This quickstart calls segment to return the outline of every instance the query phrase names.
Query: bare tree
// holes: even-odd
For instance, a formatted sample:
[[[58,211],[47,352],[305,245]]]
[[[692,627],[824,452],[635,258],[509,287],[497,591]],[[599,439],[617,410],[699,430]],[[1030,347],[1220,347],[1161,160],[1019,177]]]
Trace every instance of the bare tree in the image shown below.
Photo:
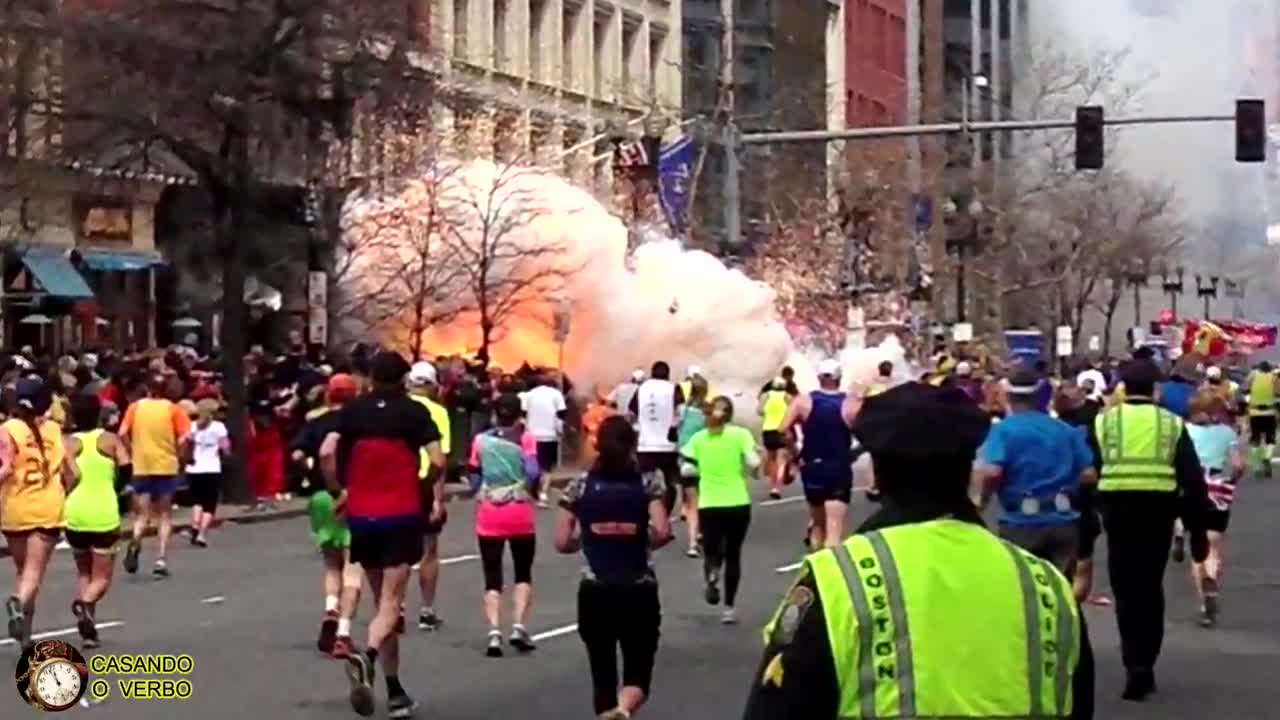
[[[550,212],[540,199],[541,175],[516,162],[502,162],[492,165],[492,173],[486,175],[486,166],[471,169],[463,181],[447,183],[440,198],[445,220],[441,226],[442,248],[461,271],[459,301],[466,309],[462,317],[474,319],[480,330],[477,358],[483,363],[490,362],[492,346],[502,340],[511,322],[523,315],[546,321],[537,312],[564,295],[567,281],[580,269],[570,256],[570,246],[557,236],[540,231],[537,225]]]

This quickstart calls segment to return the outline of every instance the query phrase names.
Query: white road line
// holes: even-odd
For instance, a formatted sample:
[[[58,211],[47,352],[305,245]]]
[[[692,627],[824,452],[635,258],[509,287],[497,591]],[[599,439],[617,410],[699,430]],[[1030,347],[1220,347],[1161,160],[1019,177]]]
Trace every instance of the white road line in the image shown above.
[[[456,564],[480,559],[480,555],[476,554],[468,554],[464,555],[441,559],[439,564],[442,566]],[[416,571],[420,569],[421,563],[418,563],[411,566],[412,571]]]
[[[200,601],[204,604],[220,604],[226,602],[226,596],[218,595],[205,598]]]
[[[786,574],[798,570],[803,566],[804,561],[794,563],[776,568],[776,573],[781,574]]]
[[[803,495],[797,495],[775,499],[767,500],[760,503],[760,506],[764,507],[782,505],[802,501],[805,499]]]
[[[76,627],[38,633],[32,635],[32,640],[39,640],[70,635],[78,632]],[[96,624],[97,629],[101,630],[105,629],[109,629],[125,625],[126,621],[107,621]],[[11,638],[0,639],[0,645],[15,644],[15,640]]]
[[[536,634],[531,637],[534,642],[538,642],[558,637],[578,631],[578,624],[575,623]]]

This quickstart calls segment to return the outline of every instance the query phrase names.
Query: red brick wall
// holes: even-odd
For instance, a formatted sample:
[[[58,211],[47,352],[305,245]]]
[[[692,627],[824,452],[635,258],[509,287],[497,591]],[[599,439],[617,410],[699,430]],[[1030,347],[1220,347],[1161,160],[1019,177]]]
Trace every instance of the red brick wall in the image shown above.
[[[906,0],[847,0],[845,13],[846,25],[846,86],[847,120],[850,127],[904,124],[906,120]]]

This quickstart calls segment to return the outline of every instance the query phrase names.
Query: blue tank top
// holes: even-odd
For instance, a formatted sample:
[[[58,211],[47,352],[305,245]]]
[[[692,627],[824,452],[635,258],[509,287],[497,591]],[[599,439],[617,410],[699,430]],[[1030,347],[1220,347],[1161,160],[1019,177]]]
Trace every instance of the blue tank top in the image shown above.
[[[592,471],[587,477],[576,510],[581,529],[582,547],[591,575],[602,583],[633,583],[654,577],[649,562],[648,544],[649,502],[642,477],[638,474],[630,478],[610,478]]]
[[[829,392],[818,390],[810,393],[811,401],[811,409],[803,425],[803,440],[801,458],[809,462],[835,463],[847,467],[852,461],[852,433],[843,416],[843,408],[847,395],[842,392]]]

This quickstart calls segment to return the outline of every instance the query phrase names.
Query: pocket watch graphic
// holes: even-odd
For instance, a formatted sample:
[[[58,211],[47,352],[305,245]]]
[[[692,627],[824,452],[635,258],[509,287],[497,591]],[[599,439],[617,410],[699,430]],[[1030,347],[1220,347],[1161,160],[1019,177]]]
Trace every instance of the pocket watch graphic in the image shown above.
[[[83,656],[76,648],[60,640],[43,640],[23,652],[15,672],[15,682],[20,695],[30,705],[37,710],[56,712],[64,711],[76,705],[84,694],[88,680],[87,665]]]

